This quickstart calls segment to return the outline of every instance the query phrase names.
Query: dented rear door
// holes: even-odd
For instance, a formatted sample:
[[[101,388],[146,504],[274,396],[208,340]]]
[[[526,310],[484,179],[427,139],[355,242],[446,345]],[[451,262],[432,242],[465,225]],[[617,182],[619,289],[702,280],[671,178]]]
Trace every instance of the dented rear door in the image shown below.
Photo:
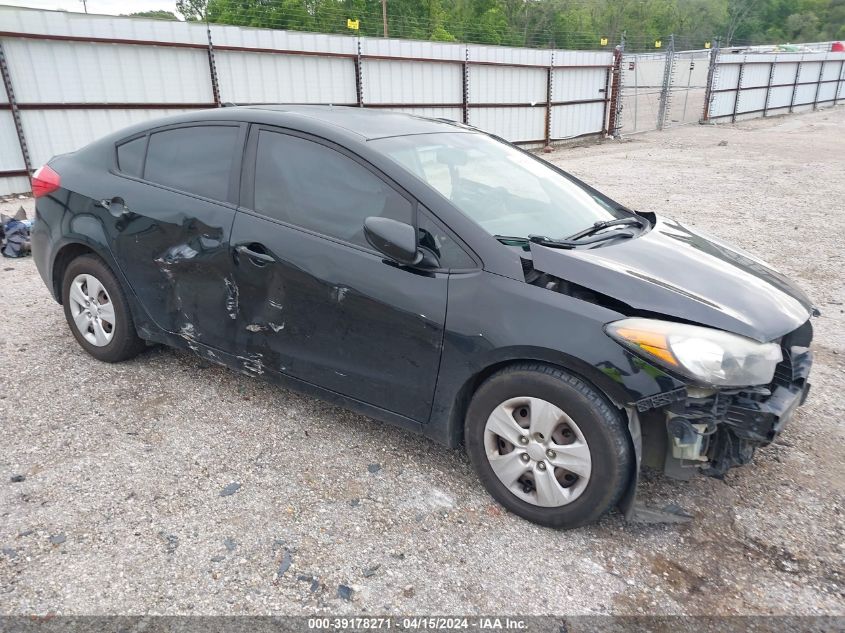
[[[188,339],[224,350],[234,330],[234,288],[229,239],[235,212],[237,174],[245,130],[239,123],[172,126],[131,140],[145,144],[146,166],[134,166],[129,161],[117,167],[122,177],[111,178],[109,190],[100,205],[114,256],[145,310],[159,327]],[[117,153],[119,162],[123,153],[119,144]]]

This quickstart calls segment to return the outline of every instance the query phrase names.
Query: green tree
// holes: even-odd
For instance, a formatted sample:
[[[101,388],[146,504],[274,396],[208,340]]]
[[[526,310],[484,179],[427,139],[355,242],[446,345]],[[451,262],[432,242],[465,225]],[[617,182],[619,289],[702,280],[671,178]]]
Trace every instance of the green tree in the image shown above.
[[[845,0],[387,0],[389,34],[393,37],[505,45],[574,48],[598,48],[600,37],[607,37],[611,45],[617,43],[624,32],[629,49],[653,49],[654,41],[674,34],[679,47],[699,47],[720,33],[728,44],[822,40],[845,36]],[[177,0],[177,11],[185,20],[201,20],[246,26],[349,34],[347,19],[360,19],[359,35],[384,36],[380,0]]]
[[[176,0],[176,11],[187,21],[200,21],[205,19],[208,0]]]
[[[145,11],[128,14],[128,17],[134,17],[158,19],[171,20],[178,20],[178,17],[172,12],[164,10],[151,10],[149,11]]]

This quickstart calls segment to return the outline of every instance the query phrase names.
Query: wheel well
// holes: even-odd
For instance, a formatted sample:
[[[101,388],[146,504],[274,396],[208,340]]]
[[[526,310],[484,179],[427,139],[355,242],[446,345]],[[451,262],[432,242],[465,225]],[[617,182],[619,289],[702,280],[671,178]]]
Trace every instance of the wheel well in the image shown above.
[[[525,363],[535,363],[539,362],[562,370],[572,374],[591,386],[607,398],[611,406],[621,410],[617,400],[593,380],[579,372],[562,364],[543,360],[526,358],[522,359],[510,359],[496,363],[484,368],[469,378],[460,389],[456,397],[456,403],[452,410],[450,427],[452,431],[452,446],[462,445],[466,413],[473,395],[480,385],[488,378],[499,371],[509,366]]]
[[[62,247],[55,257],[52,270],[52,281],[54,294],[60,304],[62,303],[62,283],[64,276],[66,270],[71,261],[82,255],[89,254],[97,254],[94,250],[89,247],[82,244],[74,243]]]

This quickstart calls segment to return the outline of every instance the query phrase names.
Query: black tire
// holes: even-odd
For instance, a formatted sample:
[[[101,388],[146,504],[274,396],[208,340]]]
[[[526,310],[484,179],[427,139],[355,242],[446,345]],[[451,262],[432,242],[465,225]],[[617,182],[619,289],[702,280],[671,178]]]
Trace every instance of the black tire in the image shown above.
[[[65,316],[72,333],[82,348],[95,358],[101,361],[112,363],[128,360],[138,355],[147,345],[137,334],[131,312],[124,291],[115,275],[108,265],[96,255],[88,254],[76,258],[67,266],[62,283],[62,297]],[[87,341],[74,323],[69,296],[72,282],[79,274],[87,274],[95,276],[107,291],[114,308],[115,316],[114,332],[111,340],[105,346],[97,346]]]
[[[594,522],[618,503],[629,481],[634,458],[630,436],[622,416],[601,393],[583,380],[555,367],[539,363],[521,363],[507,367],[488,378],[476,391],[470,404],[465,423],[465,446],[476,473],[487,491],[506,509],[532,522],[549,527],[570,529]],[[510,491],[498,478],[489,463],[484,444],[485,425],[492,411],[506,400],[525,396],[541,398],[560,408],[578,425],[589,447],[593,468],[586,486],[578,497],[566,505],[555,507],[542,507],[523,500]]]

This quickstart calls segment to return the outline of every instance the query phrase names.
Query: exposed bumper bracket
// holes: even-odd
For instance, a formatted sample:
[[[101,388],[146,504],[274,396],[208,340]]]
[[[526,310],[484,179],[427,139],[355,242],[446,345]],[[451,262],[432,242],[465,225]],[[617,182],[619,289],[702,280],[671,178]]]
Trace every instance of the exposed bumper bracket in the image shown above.
[[[680,507],[674,504],[670,504],[661,509],[650,507],[634,502],[625,515],[627,521],[635,523],[655,524],[660,523],[687,523],[692,521],[693,517]]]

